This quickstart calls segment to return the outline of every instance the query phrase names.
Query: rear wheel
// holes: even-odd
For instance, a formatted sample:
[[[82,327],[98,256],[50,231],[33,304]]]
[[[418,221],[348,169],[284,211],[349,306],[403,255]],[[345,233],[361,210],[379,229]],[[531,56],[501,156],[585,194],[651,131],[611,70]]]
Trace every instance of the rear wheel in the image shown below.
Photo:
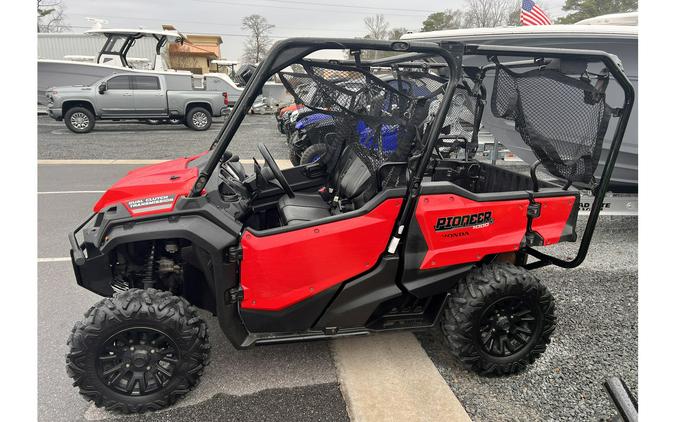
[[[66,359],[67,372],[86,399],[93,400],[96,406],[127,413],[159,409],[170,405],[193,388],[198,382],[204,368],[208,364],[210,349],[206,324],[187,301],[170,293],[153,289],[130,289],[111,298],[103,299],[87,312],[83,321],[76,324],[68,341],[70,349]]]
[[[95,123],[95,116],[90,109],[83,107],[72,107],[65,112],[64,120],[66,125],[73,133],[87,133],[93,130]]]
[[[464,366],[481,374],[493,374],[497,375],[517,373],[536,360],[546,349],[556,325],[555,308],[554,300],[547,288],[525,269],[509,264],[502,263],[485,266],[469,273],[465,281],[459,283],[452,292],[445,311],[442,329],[452,354],[456,356]]]
[[[189,127],[194,130],[201,131],[208,130],[212,123],[212,117],[209,111],[202,107],[194,107],[189,110],[186,116],[186,122]]]
[[[303,165],[318,162],[326,154],[327,150],[327,145],[322,143],[311,145],[301,154],[299,165]]]

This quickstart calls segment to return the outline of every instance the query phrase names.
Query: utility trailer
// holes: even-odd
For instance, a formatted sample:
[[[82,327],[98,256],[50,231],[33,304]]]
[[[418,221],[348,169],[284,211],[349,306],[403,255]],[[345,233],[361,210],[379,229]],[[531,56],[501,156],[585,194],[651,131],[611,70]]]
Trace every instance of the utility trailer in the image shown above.
[[[549,265],[571,268],[581,265],[587,253],[634,99],[634,92],[615,57],[599,51],[544,49],[394,41],[295,38],[279,42],[256,70],[209,152],[134,170],[110,187],[94,206],[94,213],[68,236],[77,284],[104,297],[74,327],[68,342],[67,370],[82,394],[98,406],[128,412],[140,412],[169,406],[195,386],[210,358],[207,325],[196,312],[196,306],[216,314],[222,330],[235,347],[369,334],[373,332],[441,326],[451,353],[466,367],[483,374],[505,375],[521,371],[544,352],[556,326],[554,297],[530,270]],[[321,161],[281,170],[264,144],[257,145],[265,165],[255,164],[251,175],[227,148],[266,81],[276,73],[299,104],[334,117],[338,123]],[[473,101],[473,128],[479,128],[484,111],[510,121],[549,172],[565,182],[554,183],[518,173],[472,159],[478,129],[469,136],[457,132],[456,100],[460,91]],[[552,59],[603,64],[606,74],[564,73],[550,64]],[[576,235],[581,189],[591,188],[595,196],[583,234]],[[571,261],[545,253],[546,245],[579,241],[579,250]],[[597,153],[607,135],[613,141],[600,181],[593,182]],[[620,104],[607,104],[604,94],[609,73],[625,94]],[[326,61],[308,57],[321,49],[350,53],[350,59]],[[438,152],[436,139],[465,152],[463,158],[448,159]],[[480,68],[461,66],[464,56],[486,56],[491,64]],[[485,98],[485,73],[497,72],[493,94],[499,97]],[[369,50],[387,52],[388,58],[364,60]],[[396,132],[393,148],[384,148],[384,135]],[[523,58],[517,63],[501,63],[500,56]],[[614,132],[606,133],[609,118],[617,121]],[[382,80],[388,74],[402,82],[393,84]]]

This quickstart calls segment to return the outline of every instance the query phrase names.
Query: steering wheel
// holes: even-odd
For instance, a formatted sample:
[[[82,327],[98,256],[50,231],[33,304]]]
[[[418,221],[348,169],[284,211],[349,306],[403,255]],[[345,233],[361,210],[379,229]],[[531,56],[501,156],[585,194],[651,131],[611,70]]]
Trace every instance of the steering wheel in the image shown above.
[[[289,198],[294,198],[294,193],[290,185],[279,168],[276,162],[272,156],[268,149],[264,143],[258,143],[258,148],[265,161],[266,165],[268,166],[274,177],[278,181],[282,188]]]

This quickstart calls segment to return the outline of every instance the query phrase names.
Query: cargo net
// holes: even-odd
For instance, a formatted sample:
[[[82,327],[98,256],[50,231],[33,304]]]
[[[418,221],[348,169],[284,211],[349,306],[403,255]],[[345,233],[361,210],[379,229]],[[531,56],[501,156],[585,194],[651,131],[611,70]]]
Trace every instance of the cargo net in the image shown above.
[[[447,80],[426,70],[399,70],[395,68],[378,68],[372,71],[355,65],[303,62],[293,65],[293,72],[279,72],[279,78],[296,101],[315,112],[330,116],[324,123],[334,125],[333,130],[324,136],[327,151],[323,159],[331,174],[344,150],[352,150],[365,163],[373,177],[386,162],[406,163],[421,147],[422,134],[433,116],[430,116],[430,105],[442,98]],[[381,171],[381,187],[393,187],[405,182],[406,165],[388,166]]]
[[[568,181],[587,183],[591,182],[599,161],[602,145],[611,115],[611,108],[606,104],[604,89],[598,89],[590,83],[590,77],[585,73],[579,80],[554,70],[542,68],[518,74],[498,63],[491,100],[492,113],[497,117],[514,121],[516,129],[544,167],[553,175]]]
[[[452,101],[452,105],[448,113],[445,117],[441,130],[441,135],[448,135],[445,139],[460,139],[470,143],[473,138],[477,100],[475,95],[465,86],[458,85],[455,90]],[[441,102],[437,101],[431,106],[430,115],[435,115]],[[471,151],[475,150],[475,145]]]

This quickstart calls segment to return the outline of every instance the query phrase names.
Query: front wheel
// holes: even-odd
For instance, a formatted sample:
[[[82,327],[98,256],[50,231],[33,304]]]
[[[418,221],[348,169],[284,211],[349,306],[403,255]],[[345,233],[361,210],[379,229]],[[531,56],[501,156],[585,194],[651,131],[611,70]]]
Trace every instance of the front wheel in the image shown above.
[[[75,133],[87,133],[92,131],[95,125],[95,117],[92,111],[84,107],[72,107],[65,112],[64,120],[68,129]]]
[[[204,131],[209,129],[212,123],[212,117],[210,112],[204,108],[200,107],[194,107],[189,110],[186,116],[186,122],[189,127],[194,130],[199,131]]]
[[[309,146],[301,155],[299,164],[302,165],[318,162],[326,155],[327,151],[327,145],[322,143],[314,144]]]
[[[168,292],[151,289],[131,289],[100,301],[85,314],[85,319],[75,325],[68,341],[70,350],[66,358],[67,372],[86,399],[93,400],[96,406],[127,413],[161,409],[172,404],[195,386],[209,361],[210,348],[206,323],[198,316],[195,309],[187,301]]]
[[[445,310],[441,327],[451,352],[464,366],[481,374],[502,375],[520,372],[544,353],[556,326],[555,307],[554,300],[547,288],[525,269],[511,264],[502,263],[484,266],[468,274],[465,280],[457,284],[451,294]]]

